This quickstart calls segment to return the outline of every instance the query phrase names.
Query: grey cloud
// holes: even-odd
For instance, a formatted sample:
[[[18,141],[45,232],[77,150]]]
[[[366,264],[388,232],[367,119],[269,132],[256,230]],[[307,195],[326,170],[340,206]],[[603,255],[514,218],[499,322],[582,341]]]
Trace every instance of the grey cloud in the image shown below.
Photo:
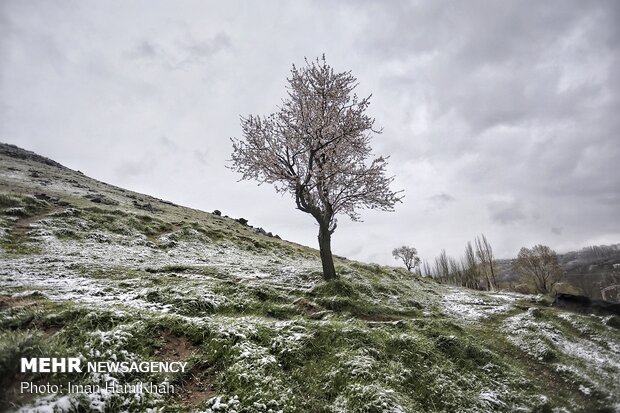
[[[453,4],[447,8],[443,2],[403,2],[378,9],[388,24],[375,27],[373,36],[363,36],[360,41],[365,48],[386,58],[396,58],[405,64],[412,60],[413,66],[405,80],[414,88],[427,88],[435,107],[436,119],[452,112],[463,120],[474,135],[499,125],[529,125],[536,123],[576,119],[602,103],[603,96],[608,92],[604,79],[598,79],[590,69],[605,70],[596,62],[603,58],[617,59],[618,46],[598,47],[602,40],[618,36],[613,13],[608,13],[600,4],[580,2],[492,2],[483,1]],[[585,65],[582,82],[568,88],[571,70]],[[567,83],[562,91],[562,82]]]
[[[174,70],[181,69],[194,64],[201,64],[205,62],[214,55],[231,47],[232,45],[230,38],[225,32],[220,32],[209,39],[194,40],[193,38],[178,40],[174,41],[173,44],[167,45],[164,43],[147,40],[143,40],[130,51],[126,54],[130,59],[147,60],[157,62],[166,68]]]
[[[491,220],[502,225],[509,225],[518,223],[523,221],[526,219],[526,215],[521,204],[516,201],[496,201],[487,205],[490,214]]]
[[[206,58],[207,58],[216,53],[232,46],[231,39],[226,33],[220,32],[211,39],[207,40],[195,41],[190,42],[183,47],[194,59],[200,60]]]
[[[436,194],[428,198],[432,206],[436,209],[440,209],[455,201],[455,199],[452,195],[445,193],[441,192],[443,193]]]
[[[8,14],[8,7],[6,7],[5,2],[0,3],[0,42],[8,43],[8,41],[12,35],[16,34],[16,28]]]
[[[173,151],[177,151],[180,149],[178,145],[171,139],[166,136],[161,135],[158,140],[162,145],[168,149]]]
[[[128,160],[122,161],[114,169],[115,174],[119,177],[126,178],[132,178],[144,175],[153,170],[156,166],[156,161],[152,154],[148,154],[146,155],[138,156],[137,159]]]
[[[151,41],[144,40],[137,45],[132,51],[128,53],[129,57],[136,59],[150,59],[157,58],[162,52],[158,46],[150,42]]]
[[[408,102],[409,108],[399,120],[415,124],[423,113],[426,127],[421,129],[409,149],[396,151],[395,158],[431,162],[449,184],[445,189],[464,198],[477,195],[486,201],[489,221],[501,225],[524,224],[523,232],[538,233],[533,226],[535,212],[517,203],[493,201],[494,196],[508,191],[516,198],[541,208],[536,225],[561,228],[572,237],[592,237],[591,233],[600,231],[613,234],[620,217],[612,205],[620,199],[620,175],[617,170],[620,148],[617,132],[620,126],[620,54],[619,3],[610,1],[592,2],[491,2],[481,1],[446,5],[441,2],[402,2],[395,6],[374,6],[385,26],[371,28],[373,35],[360,37],[359,43],[369,52],[389,61],[396,69],[383,73],[382,84],[393,93],[393,99]],[[555,211],[561,218],[556,225],[548,211]]]
[[[194,157],[199,163],[203,165],[207,165],[209,163],[208,160],[208,156],[209,154],[207,150],[194,150],[193,153]]]

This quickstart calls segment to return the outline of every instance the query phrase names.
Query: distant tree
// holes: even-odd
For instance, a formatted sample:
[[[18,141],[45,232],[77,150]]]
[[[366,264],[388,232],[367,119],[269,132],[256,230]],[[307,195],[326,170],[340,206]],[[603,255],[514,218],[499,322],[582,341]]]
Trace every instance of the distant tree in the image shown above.
[[[324,55],[321,60],[309,62],[302,68],[292,67],[287,94],[278,111],[266,117],[251,115],[240,118],[244,140],[233,139],[232,169],[242,174],[242,179],[253,179],[259,182],[273,184],[277,192],[287,192],[293,195],[297,209],[309,214],[315,219],[319,226],[318,239],[324,279],[329,280],[337,277],[331,250],[331,237],[337,226],[336,216],[343,213],[355,221],[359,220],[358,209],[365,208],[392,211],[395,204],[403,197],[389,188],[393,178],[386,175],[387,157],[372,157],[370,145],[372,134],[381,133],[373,128],[374,119],[365,114],[370,102],[370,97],[360,99],[353,92],[357,85],[357,80],[350,71],[337,73],[327,64]]]
[[[420,258],[418,257],[416,248],[406,246],[402,246],[398,248],[395,248],[392,252],[393,258],[402,260],[402,261],[408,271],[412,271],[415,268],[420,264]]]
[[[531,283],[535,289],[537,293],[548,294],[552,291],[554,285],[560,281],[564,273],[559,264],[557,254],[550,247],[543,245],[536,245],[530,249],[523,247],[519,252],[517,258],[513,264],[513,269],[525,279]]]
[[[613,257],[614,255],[618,253],[618,247],[615,245],[604,245],[596,246],[592,246],[584,247],[578,254],[580,258],[593,259],[600,259]]]
[[[498,286],[496,278],[495,263],[492,247],[491,246],[484,234],[483,234],[475,239],[476,249],[476,255],[480,261],[481,267],[487,282],[487,289],[492,291],[496,290]]]
[[[428,261],[426,260],[425,259],[422,265],[422,272],[423,276],[428,277],[433,277],[433,272],[431,267]]]
[[[439,256],[435,258],[435,266],[434,270],[436,277],[444,282],[449,282],[450,270],[449,258],[448,257],[445,250],[442,250]]]
[[[464,286],[463,274],[463,270],[458,260],[452,257],[448,257],[449,271],[450,282],[455,285]]]
[[[463,261],[463,269],[465,281],[465,286],[469,288],[478,288],[480,275],[475,253],[472,244],[468,240],[465,250],[465,255]]]

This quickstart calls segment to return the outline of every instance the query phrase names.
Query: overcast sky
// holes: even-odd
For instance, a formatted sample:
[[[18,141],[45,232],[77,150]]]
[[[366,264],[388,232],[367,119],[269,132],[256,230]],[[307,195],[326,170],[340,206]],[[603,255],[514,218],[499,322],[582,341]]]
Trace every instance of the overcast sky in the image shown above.
[[[372,141],[376,154],[390,156],[390,173],[396,176],[393,189],[404,189],[406,196],[394,213],[366,211],[360,224],[341,217],[333,242],[334,253],[359,260],[394,264],[390,249],[403,244],[415,246],[429,260],[445,248],[450,255],[461,255],[466,242],[485,232],[499,257],[515,256],[520,247],[543,243],[561,252],[591,244],[620,242],[620,1],[356,1],[344,2],[322,1],[0,1],[0,6],[0,140],[40,153],[102,181],[208,211],[218,209],[297,242],[315,246],[318,229],[310,216],[294,209],[293,199],[253,182],[237,182],[239,176],[224,167],[231,154],[230,137],[240,137],[239,115],[273,113],[283,96],[291,65],[324,54],[336,71],[351,70],[360,82],[359,95],[374,94],[369,111],[384,132]]]

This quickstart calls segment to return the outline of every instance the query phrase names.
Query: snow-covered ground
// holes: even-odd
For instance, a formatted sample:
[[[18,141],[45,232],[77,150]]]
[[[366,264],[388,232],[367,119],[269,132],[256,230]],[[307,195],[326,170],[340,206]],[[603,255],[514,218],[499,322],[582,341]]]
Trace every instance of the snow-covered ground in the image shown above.
[[[456,288],[446,287],[447,291],[442,298],[442,305],[445,312],[455,318],[467,322],[473,322],[481,320],[496,314],[508,313],[513,307],[513,302],[518,299],[523,299],[522,295],[514,293],[485,293],[469,291],[461,288]]]

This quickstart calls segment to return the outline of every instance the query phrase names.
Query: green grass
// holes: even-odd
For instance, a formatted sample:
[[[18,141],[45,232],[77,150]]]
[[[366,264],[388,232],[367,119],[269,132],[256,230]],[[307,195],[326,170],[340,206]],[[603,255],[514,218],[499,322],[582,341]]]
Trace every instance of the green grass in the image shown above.
[[[377,306],[372,314],[400,315],[404,323],[376,323],[365,318],[372,307],[372,289],[354,289],[355,281],[342,279],[334,282],[320,284],[307,295],[321,305],[324,298],[338,298],[349,304],[343,308],[332,308],[328,319],[314,320],[290,302],[292,297],[274,288],[240,288],[233,283],[220,282],[218,291],[249,305],[243,312],[227,306],[217,309],[191,295],[178,294],[172,286],[159,287],[146,293],[148,301],[174,304],[176,314],[203,317],[204,323],[196,323],[177,316],[143,312],[95,309],[69,303],[51,303],[38,293],[19,299],[33,302],[25,306],[12,306],[0,311],[0,352],[3,377],[17,378],[19,357],[53,354],[69,355],[87,351],[107,354],[127,352],[143,359],[154,359],[165,344],[161,338],[164,333],[187,338],[193,347],[193,356],[189,360],[193,373],[171,376],[170,381],[180,387],[189,386],[196,374],[212,380],[218,394],[230,398],[238,394],[241,411],[260,411],[263,404],[287,411],[311,411],[330,412],[333,405],[354,412],[383,411],[400,407],[409,412],[478,410],[478,394],[489,389],[505,389],[500,401],[506,404],[494,406],[492,411],[510,411],[517,406],[528,406],[535,411],[548,411],[569,401],[577,406],[593,406],[604,412],[605,403],[593,404],[578,392],[579,381],[567,373],[555,372],[547,366],[555,360],[533,360],[510,344],[499,327],[504,318],[525,312],[518,308],[491,319],[488,324],[462,325],[448,319],[422,316],[417,312],[402,315],[393,309]],[[570,337],[581,334],[573,325],[556,317],[556,310],[542,307],[532,313],[541,321],[553,323]],[[187,409],[176,398],[164,398],[171,411]],[[149,381],[156,378],[149,374],[135,374],[124,379]],[[92,377],[78,375],[70,378],[78,383],[92,382]],[[121,411],[122,399],[111,402],[109,411]],[[171,272],[193,272],[195,268],[164,268]],[[144,405],[130,404],[129,411],[139,411]],[[52,382],[66,381],[66,376],[54,376]],[[541,388],[543,393],[548,399],[540,400]],[[52,330],[52,338],[44,338]]]
[[[8,229],[8,234],[0,239],[0,246],[6,253],[14,255],[27,255],[39,253],[40,249],[34,240],[27,233],[28,230],[25,223],[47,210],[51,206],[46,202],[30,196],[18,195],[0,194],[0,226],[4,227]]]

